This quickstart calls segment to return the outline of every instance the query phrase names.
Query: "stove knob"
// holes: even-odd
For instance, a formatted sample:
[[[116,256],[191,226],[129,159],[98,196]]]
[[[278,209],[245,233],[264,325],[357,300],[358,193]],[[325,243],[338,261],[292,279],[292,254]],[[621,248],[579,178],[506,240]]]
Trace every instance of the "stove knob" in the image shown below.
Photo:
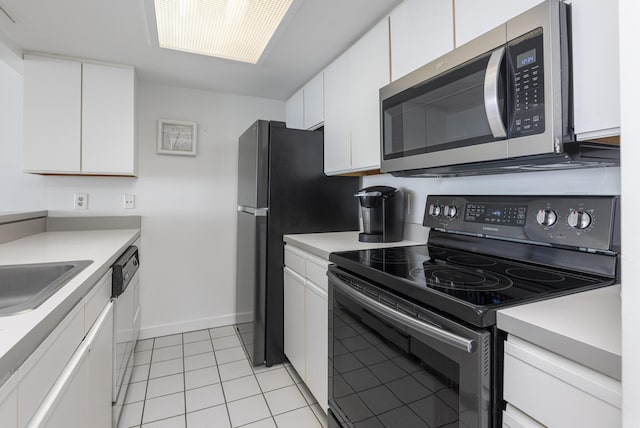
[[[592,221],[591,217],[586,211],[580,211],[572,210],[567,219],[568,223],[572,228],[579,229],[585,229],[591,225]]]
[[[442,210],[440,205],[435,204],[431,204],[429,207],[429,214],[434,217],[436,217],[440,215]]]
[[[457,215],[457,209],[455,206],[451,205],[446,205],[444,208],[444,214],[446,217],[453,218]]]
[[[555,211],[547,209],[540,209],[537,214],[536,219],[539,224],[543,226],[551,226],[555,224],[557,220],[557,215]]]

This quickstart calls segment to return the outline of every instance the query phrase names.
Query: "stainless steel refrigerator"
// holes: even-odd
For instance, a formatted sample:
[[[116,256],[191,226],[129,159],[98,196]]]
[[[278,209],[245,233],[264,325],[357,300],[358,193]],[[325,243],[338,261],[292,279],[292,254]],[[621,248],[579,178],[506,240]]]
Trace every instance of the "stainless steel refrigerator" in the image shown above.
[[[323,131],[306,131],[286,128],[284,123],[259,120],[239,137],[237,240],[237,317],[248,321],[238,324],[238,330],[253,365],[271,365],[283,361],[283,296],[284,234],[358,230],[358,203],[354,196],[359,186],[358,177],[326,177],[323,171]]]

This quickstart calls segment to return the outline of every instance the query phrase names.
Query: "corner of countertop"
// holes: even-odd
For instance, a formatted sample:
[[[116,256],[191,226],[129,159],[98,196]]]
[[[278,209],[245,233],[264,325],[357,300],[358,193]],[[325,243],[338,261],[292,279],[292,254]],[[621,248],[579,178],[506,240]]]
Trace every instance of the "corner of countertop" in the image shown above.
[[[0,225],[10,223],[21,221],[30,220],[40,218],[47,217],[49,211],[45,210],[39,210],[37,211],[14,211],[0,212]]]

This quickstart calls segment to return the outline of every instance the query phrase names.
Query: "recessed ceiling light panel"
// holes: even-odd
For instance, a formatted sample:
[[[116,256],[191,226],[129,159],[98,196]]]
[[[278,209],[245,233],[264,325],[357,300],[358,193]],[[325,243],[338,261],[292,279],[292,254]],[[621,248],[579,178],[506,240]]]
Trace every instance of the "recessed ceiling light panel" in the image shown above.
[[[283,18],[291,5],[292,0],[154,0],[159,47],[251,63],[257,63]]]

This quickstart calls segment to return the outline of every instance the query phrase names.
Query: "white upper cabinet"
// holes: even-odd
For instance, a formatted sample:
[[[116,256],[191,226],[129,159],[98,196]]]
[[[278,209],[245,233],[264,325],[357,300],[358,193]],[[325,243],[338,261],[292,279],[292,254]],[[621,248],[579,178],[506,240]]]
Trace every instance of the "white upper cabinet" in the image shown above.
[[[24,62],[24,96],[23,169],[28,172],[81,173],[81,72],[82,66],[80,62],[25,55]]]
[[[325,174],[331,175],[378,169],[380,165],[380,134],[379,89],[390,82],[389,61],[389,31],[388,18],[385,18],[328,67],[324,74],[324,90],[325,112],[324,130],[325,150]]]
[[[127,67],[117,67],[86,63],[83,66],[82,91],[82,173],[99,174],[118,174],[135,175],[135,152],[134,69]]]
[[[460,46],[490,30],[536,5],[542,2],[542,0],[486,0],[482,1],[472,0],[455,0],[455,41],[456,47]]]
[[[351,167],[351,138],[349,113],[350,109],[349,104],[350,100],[349,93],[349,70],[350,62],[348,51],[327,67],[324,73],[325,78],[324,85],[325,116],[324,127],[324,166],[326,175],[348,171]]]
[[[391,66],[391,80],[393,81],[448,52],[453,49],[454,44],[453,35],[453,0],[446,1],[438,0],[407,0],[390,14]]]
[[[620,92],[619,73],[618,0],[604,2],[599,0],[573,0],[571,13],[572,17],[572,29],[574,88],[574,129],[579,140],[607,137],[620,134]]]
[[[358,171],[376,169],[380,168],[380,126],[379,93],[380,88],[390,83],[389,56],[389,28],[388,19],[384,19],[375,26],[350,49],[350,89],[351,155],[351,171]]]
[[[324,80],[323,73],[321,72],[304,86],[303,91],[303,101],[304,109],[303,113],[304,119],[304,129],[315,129],[324,122]]]
[[[304,121],[303,114],[304,106],[303,95],[303,91],[304,90],[300,89],[289,98],[286,102],[285,106],[285,110],[286,124],[288,128],[300,129],[304,129]]]
[[[24,67],[24,121],[23,168],[24,172],[55,174],[91,174],[136,176],[136,169],[134,69],[130,67],[95,64],[72,60],[25,54]]]

